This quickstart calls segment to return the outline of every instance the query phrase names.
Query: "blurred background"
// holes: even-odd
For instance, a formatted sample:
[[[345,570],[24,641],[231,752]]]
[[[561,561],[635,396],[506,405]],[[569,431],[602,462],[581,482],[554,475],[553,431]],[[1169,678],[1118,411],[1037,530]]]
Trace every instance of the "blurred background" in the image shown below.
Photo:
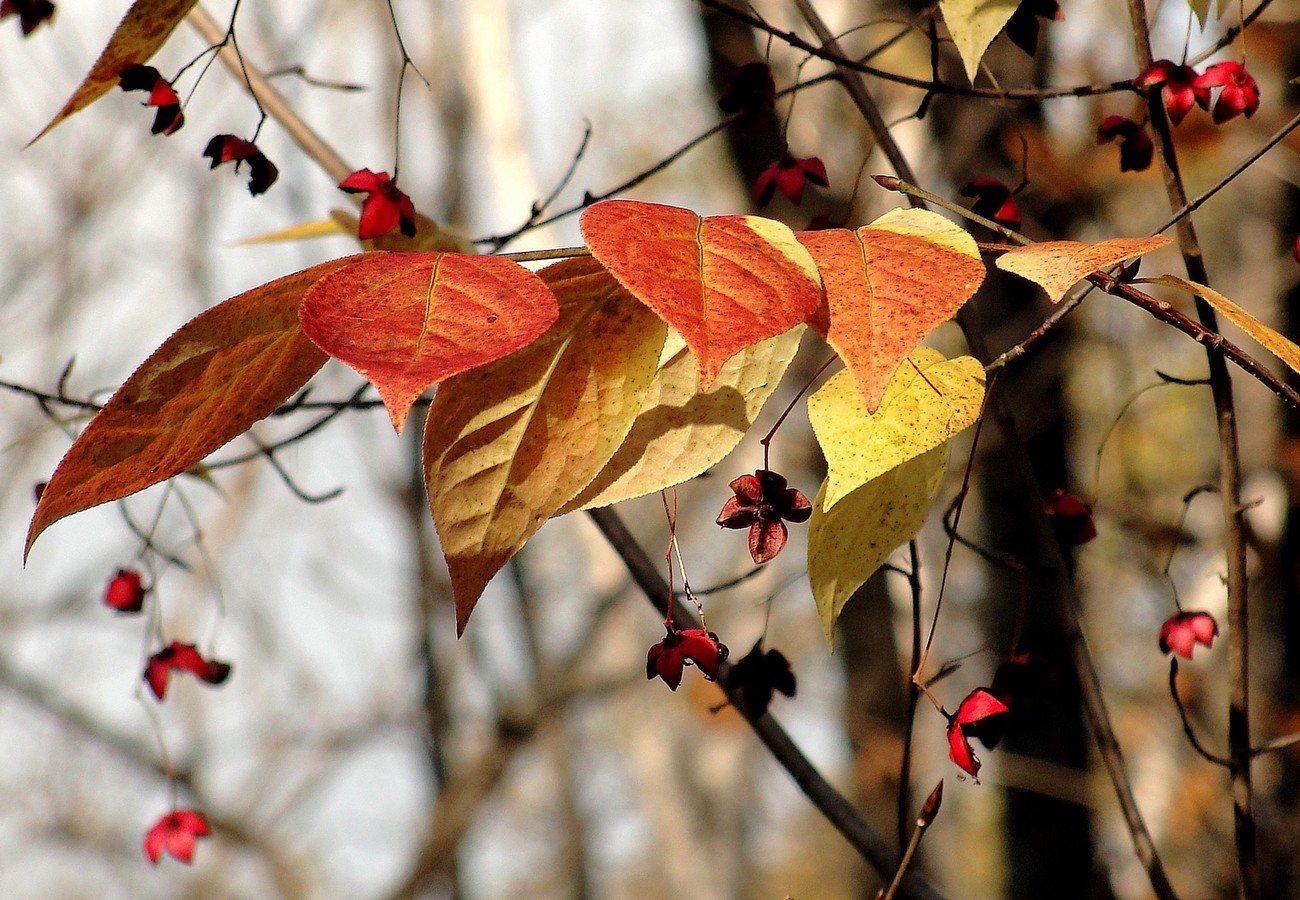
[[[350,202],[273,121],[258,140],[282,174],[267,195],[250,200],[242,173],[209,170],[200,153],[213,133],[252,134],[258,110],[220,64],[204,76],[174,137],[153,137],[137,96],[115,92],[24,150],[97,56],[125,5],[60,0],[55,23],[24,40],[13,18],[0,23],[0,572],[0,895],[7,898],[870,897],[880,883],[695,671],[676,695],[644,676],[645,650],[663,635],[660,620],[583,514],[551,521],[490,586],[464,639],[456,640],[450,590],[422,495],[416,420],[397,438],[382,411],[353,412],[275,455],[185,478],[61,522],[19,563],[33,497],[86,419],[73,405],[36,402],[14,385],[101,402],[170,333],[207,306],[287,272],[355,251],[347,237],[248,246],[246,238],[325,217]],[[1084,623],[1141,806],[1181,897],[1236,896],[1228,776],[1190,750],[1170,697],[1156,632],[1179,598],[1224,620],[1222,517],[1214,494],[1182,498],[1218,476],[1209,389],[1165,384],[1156,373],[1203,379],[1202,349],[1115,298],[1097,294],[999,384],[1021,418],[1043,489],[1066,486],[1095,505],[1099,537],[1076,554]],[[830,70],[687,0],[393,0],[404,44],[430,85],[408,71],[401,98],[401,184],[422,212],[475,238],[513,232],[559,184],[558,211],[644,172],[719,122],[716,97],[735,66],[767,58],[779,89]],[[1021,567],[1036,554],[1010,500],[995,429],[984,432],[961,533],[989,554],[955,547],[931,669],[961,661],[933,690],[950,709],[1014,651],[1047,661],[1036,702],[972,781],[948,761],[943,719],[923,702],[915,726],[912,811],[941,777],[946,802],[917,864],[949,897],[1144,897],[1150,891],[1087,733],[1050,606]],[[816,765],[893,842],[912,612],[905,578],[876,577],[846,606],[834,656],[826,651],[805,576],[802,528],[764,572],[704,597],[709,623],[740,657],[761,636],[791,659],[800,691],[772,709]],[[1145,234],[1169,217],[1158,170],[1121,174],[1116,147],[1094,145],[1096,125],[1108,114],[1137,115],[1128,92],[1028,104],[939,95],[917,120],[921,91],[869,81],[925,187],[948,197],[977,174],[1026,185],[1017,200],[1031,237],[1088,239]],[[239,46],[354,168],[393,171],[400,50],[387,4],[370,0],[247,1],[238,12]],[[778,101],[776,120],[718,132],[629,193],[711,214],[753,211],[749,184],[785,150],[825,161],[831,187],[763,210],[799,230],[817,215],[857,227],[901,202],[863,176],[889,170],[841,88],[829,81]],[[1300,419],[1256,383],[1238,379],[1250,527],[1256,732],[1259,742],[1300,729]],[[1300,143],[1293,135],[1196,215],[1214,287],[1294,338],[1300,333],[1300,269],[1290,252],[1300,225]],[[1257,116],[1216,126],[1198,109],[1176,131],[1190,194],[1202,191],[1294,114],[1300,58],[1300,2],[1273,0],[1243,42],[1263,99]],[[1114,0],[1062,0],[1063,22],[1045,23],[1036,59],[999,37],[985,59],[1001,87],[1109,82],[1137,74],[1125,12]],[[732,457],[679,490],[682,557],[697,591],[751,572],[742,534],[714,526],[729,480],[762,464],[758,439],[827,355],[811,334],[781,389]],[[928,79],[930,6],[825,0],[817,6],[853,53],[883,69]],[[1256,761],[1257,813],[1270,896],[1300,896],[1300,749]],[[995,352],[1020,341],[1049,311],[1036,289],[994,270],[974,305]],[[196,642],[235,668],[220,690],[179,677],[160,706],[140,686],[144,661],[162,639]],[[174,801],[204,810],[215,828],[191,867],[143,860],[142,834]],[[1223,748],[1228,689],[1221,646],[1184,665],[1180,689],[1205,744]],[[1157,9],[1155,54],[1177,60],[1211,45],[1242,12],[1236,4],[1202,30],[1181,0]],[[811,496],[825,471],[800,404],[773,444],[773,465]],[[947,543],[939,515],[957,493],[971,432],[953,446],[950,480],[921,539],[924,615],[932,612]],[[118,567],[140,568],[152,590],[149,619],[113,616],[100,599]],[[668,531],[655,495],[620,508],[653,558],[661,558]],[[167,78],[207,45],[184,24],[154,63]],[[514,251],[579,243],[575,216],[514,240]],[[314,381],[313,398],[345,398],[360,382],[333,362]],[[775,26],[809,34],[790,4],[763,0],[752,7]],[[307,412],[259,424],[256,437],[270,443],[313,421]],[[1175,251],[1150,256],[1143,274],[1183,273]],[[959,61],[944,44],[940,76],[964,85]],[[949,324],[930,341],[952,355],[965,347]],[[257,450],[242,438],[213,462]]]

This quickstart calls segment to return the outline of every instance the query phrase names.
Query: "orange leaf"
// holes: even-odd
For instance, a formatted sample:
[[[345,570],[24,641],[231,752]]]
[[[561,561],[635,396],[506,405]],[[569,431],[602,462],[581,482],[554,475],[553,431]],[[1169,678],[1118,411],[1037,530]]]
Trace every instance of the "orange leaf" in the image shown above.
[[[71,514],[127,496],[182,473],[268,415],[304,385],[328,359],[298,329],[298,305],[304,293],[316,280],[356,259],[352,257],[324,263],[284,277],[234,297],[202,313],[175,332],[129,378],[75,440],[47,484],[31,522],[24,555],[47,526]]]
[[[856,232],[842,229],[798,233],[797,237],[810,252],[820,270],[827,301],[810,320],[845,363],[869,412],[877,410],[893,372],[929,332],[948,319],[976,292],[986,273],[974,240],[961,228],[932,211],[896,209]]]
[[[34,143],[67,118],[94,102],[118,84],[119,73],[126,67],[146,63],[165,42],[198,0],[136,0],[128,10],[99,57],[74,93],[54,117],[30,143]]]
[[[1128,258],[1139,256],[1170,243],[1172,239],[1163,235],[1142,238],[1115,238],[1092,244],[1073,241],[1051,241],[1032,244],[1010,250],[997,260],[998,267],[1034,282],[1043,288],[1053,303],[1059,303],[1071,287],[1089,274],[1109,267]]]
[[[413,404],[423,391],[444,379],[491,362],[531,343],[557,320],[556,300],[541,278],[514,262],[496,257],[450,253],[396,252],[366,254],[357,262],[321,280],[306,293],[301,308],[302,331],[323,350],[358,371],[375,385],[387,406],[395,428],[400,432]]]
[[[755,216],[718,216],[702,218],[688,209],[634,201],[615,200],[594,204],[583,213],[580,224],[584,238],[593,253],[633,295],[645,303],[681,334],[697,358],[701,390],[707,391],[724,363],[737,352],[762,340],[778,335],[804,320],[820,304],[820,280],[811,257],[785,225]]]
[[[439,388],[430,407],[423,443],[427,496],[450,572],[460,632],[490,579],[548,519],[582,490],[612,457],[632,427],[656,372],[667,328],[650,310],[630,295],[595,259],[581,258],[558,263],[538,273],[558,298],[560,313],[557,323],[528,347],[501,360],[447,380]]]

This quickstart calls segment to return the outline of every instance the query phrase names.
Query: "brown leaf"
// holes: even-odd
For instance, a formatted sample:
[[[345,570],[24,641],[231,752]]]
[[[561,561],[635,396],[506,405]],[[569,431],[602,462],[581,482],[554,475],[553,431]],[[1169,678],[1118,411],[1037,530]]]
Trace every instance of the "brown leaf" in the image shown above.
[[[67,118],[94,102],[117,85],[119,75],[127,66],[144,64],[153,56],[194,6],[197,0],[136,0],[128,10],[99,57],[74,93],[54,117],[30,143],[34,143]]]
[[[182,473],[271,413],[309,380],[328,359],[299,331],[298,308],[303,294],[315,281],[355,260],[356,256],[324,263],[265,284],[207,310],[172,334],[129,378],[79,435],[51,477],[31,521],[24,556],[47,526],[71,514],[127,496]]]
[[[655,372],[667,329],[654,313],[635,299],[593,258],[577,258],[553,265],[538,273],[559,300],[560,318],[543,336],[515,354],[443,382],[430,406],[424,440],[426,491],[455,592],[458,631],[462,631],[487,582],[542,525],[589,483],[621,445],[640,409]]]

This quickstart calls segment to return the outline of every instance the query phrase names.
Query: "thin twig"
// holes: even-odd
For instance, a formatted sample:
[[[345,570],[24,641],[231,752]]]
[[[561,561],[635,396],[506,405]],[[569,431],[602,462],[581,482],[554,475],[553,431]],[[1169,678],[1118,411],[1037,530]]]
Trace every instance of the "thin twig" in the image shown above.
[[[1182,727],[1193,749],[1204,759],[1214,764],[1228,768],[1232,767],[1231,761],[1208,750],[1200,741],[1195,733],[1177,687],[1178,660],[1171,657],[1168,683],[1170,693],[1181,721]]]
[[[880,69],[849,57],[840,50],[834,35],[828,32],[829,38],[825,39],[818,35],[821,45],[808,42],[793,32],[780,29],[745,10],[722,0],[700,0],[701,5],[749,25],[798,50],[836,65],[841,71],[873,76],[882,80],[924,91],[930,94],[942,94],[999,101],[1014,100],[1035,101],[1071,97],[1084,97],[1135,90],[1131,79],[1109,83],[1037,88],[989,89],[956,85],[934,79],[919,79]]]
[[[1249,622],[1246,530],[1241,499],[1241,469],[1232,381],[1222,354],[1206,352],[1219,440],[1220,483],[1223,506],[1228,600],[1228,671],[1230,686],[1228,737],[1240,895],[1245,900],[1254,900],[1260,896],[1251,777],[1252,752],[1249,717]],[[1189,203],[1181,174],[1174,140],[1159,88],[1151,88],[1145,95],[1150,123],[1155,134],[1170,208],[1175,212],[1178,243],[1189,279],[1209,287],[1210,283],[1201,247],[1190,215],[1178,215]],[[1144,70],[1154,63],[1145,0],[1127,0],[1137,60]],[[1208,331],[1219,332],[1216,311],[1199,296],[1194,299],[1199,320]]]

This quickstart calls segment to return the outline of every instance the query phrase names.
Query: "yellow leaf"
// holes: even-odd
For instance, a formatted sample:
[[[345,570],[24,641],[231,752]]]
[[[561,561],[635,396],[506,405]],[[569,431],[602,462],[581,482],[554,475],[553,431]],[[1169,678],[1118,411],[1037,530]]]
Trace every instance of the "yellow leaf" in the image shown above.
[[[510,356],[443,381],[430,407],[424,441],[425,479],[430,506],[450,571],[460,633],[489,580],[553,514],[585,487],[615,452],[631,427],[654,375],[667,329],[654,313],[630,295],[592,258],[578,258],[559,263],[538,273],[559,300],[560,318],[541,338]]]
[[[1276,331],[1261,322],[1247,311],[1219,293],[1199,283],[1169,275],[1152,279],[1148,283],[1158,284],[1178,289],[1200,297],[1236,326],[1273,354],[1295,372],[1300,373],[1300,347]]]
[[[829,479],[822,486],[814,501],[808,536],[808,576],[828,647],[834,648],[834,625],[846,601],[888,558],[895,548],[914,537],[924,522],[942,484],[949,451],[944,444],[911,459],[855,489],[832,507],[826,501]]]
[[[977,420],[983,402],[985,375],[980,363],[968,355],[947,361],[938,351],[923,346],[914,351],[893,375],[878,411],[869,414],[847,370],[841,370],[808,399],[808,414],[829,469],[822,502],[828,510],[856,489],[897,466],[942,444]]]
[[[247,238],[239,242],[239,246],[293,242],[321,237],[344,235],[349,234],[341,224],[333,219],[309,222],[274,231],[261,234]]]
[[[1227,0],[1192,0],[1188,0],[1190,7],[1195,14],[1200,28],[1204,28],[1211,21],[1209,17],[1213,9],[1213,22],[1222,17]]]
[[[945,22],[961,57],[969,80],[974,83],[982,57],[993,40],[1006,24],[1022,0],[940,0],[940,7]]]
[[[1040,242],[1012,249],[996,260],[998,267],[1034,282],[1043,288],[1053,303],[1059,303],[1072,286],[1088,275],[1129,258],[1139,256],[1169,244],[1172,240],[1163,234],[1152,237],[1136,238],[1115,238],[1091,244],[1074,241],[1054,241]]]
[[[562,512],[604,506],[677,485],[712,467],[735,448],[779,383],[796,352],[804,329],[801,325],[784,334],[744,349],[725,363],[707,393],[699,392],[698,368],[682,337],[670,331],[659,370],[646,394],[642,410],[622,446],[591,484],[565,507]]]

